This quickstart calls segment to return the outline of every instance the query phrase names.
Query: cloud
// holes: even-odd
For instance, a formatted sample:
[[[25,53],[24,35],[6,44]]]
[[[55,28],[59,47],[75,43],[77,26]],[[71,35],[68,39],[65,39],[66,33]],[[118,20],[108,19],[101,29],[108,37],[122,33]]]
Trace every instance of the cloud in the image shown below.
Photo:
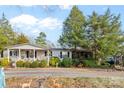
[[[48,17],[44,19],[40,21],[39,20],[39,24],[44,27],[51,29],[60,28],[62,23],[62,21],[61,23],[58,19],[50,17]]]
[[[20,24],[32,25],[36,23],[38,20],[38,19],[33,16],[24,14],[21,15],[16,17],[15,17],[11,19],[10,18],[10,22],[11,22],[13,26],[14,23],[14,25],[19,23]]]
[[[37,35],[39,32],[44,31],[45,33],[45,30],[49,31],[57,29],[60,29],[62,26],[62,22],[56,18],[51,17],[47,17],[42,19],[34,17],[35,16],[24,14],[19,15],[21,16],[17,16],[11,19],[10,18],[10,22],[12,26],[16,31],[25,33],[25,34],[29,35],[33,34]]]
[[[63,10],[70,9],[72,8],[72,5],[60,5],[59,8]]]

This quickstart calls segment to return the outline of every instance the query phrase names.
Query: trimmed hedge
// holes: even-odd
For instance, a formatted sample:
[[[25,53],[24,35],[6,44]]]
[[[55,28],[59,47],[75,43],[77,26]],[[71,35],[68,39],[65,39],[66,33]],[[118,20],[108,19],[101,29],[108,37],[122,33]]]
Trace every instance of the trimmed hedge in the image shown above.
[[[24,67],[24,61],[20,60],[16,62],[16,66],[19,67]]]
[[[38,61],[38,60],[33,62],[25,61],[20,60],[16,62],[16,66],[19,67],[33,68],[42,67],[46,67],[47,65],[47,61],[46,60]]]
[[[72,60],[71,58],[66,57],[62,59],[62,61],[57,57],[52,57],[50,60],[50,66],[55,67],[57,66],[62,67],[83,67],[98,68],[109,68],[110,66],[110,64],[106,62],[102,63],[100,64],[102,65],[97,65],[95,61],[96,60],[91,59],[83,60],[76,59]],[[26,62],[19,60],[21,61],[17,61],[16,64],[17,67],[21,67],[32,68],[42,67],[40,68],[47,67],[47,60],[43,60],[39,61],[38,60],[33,62],[25,61]],[[6,66],[10,65],[9,64],[7,59],[4,59],[0,61],[1,64],[0,65],[5,67]]]
[[[33,68],[39,67],[39,61],[36,61],[32,62],[30,67]]]
[[[31,67],[31,62],[27,61],[28,62],[24,62],[23,66],[29,68]]]

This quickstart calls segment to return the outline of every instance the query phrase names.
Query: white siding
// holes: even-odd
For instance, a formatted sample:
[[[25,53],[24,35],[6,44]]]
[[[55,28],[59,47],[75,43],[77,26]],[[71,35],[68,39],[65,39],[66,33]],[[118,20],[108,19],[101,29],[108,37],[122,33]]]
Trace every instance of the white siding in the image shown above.
[[[20,47],[21,52],[20,56],[21,54],[21,60],[25,60],[32,61],[34,60],[34,54],[33,55],[34,48],[36,52],[37,50],[37,57],[35,59],[37,60],[41,60],[46,59],[47,61],[47,56],[45,56],[45,50],[41,50],[40,48],[28,45],[21,45],[23,46],[14,47],[11,49],[10,47],[10,51],[13,50],[17,49],[16,52],[17,50],[17,56],[14,55],[9,57],[12,61],[16,61],[19,60],[19,51],[18,50]],[[61,60],[63,57],[68,56],[68,51],[69,53],[69,57],[72,58],[72,52],[68,50],[64,50],[60,49],[61,50],[57,49],[53,49],[55,50],[49,50],[52,51],[52,56],[59,57]],[[7,53],[8,54],[7,50],[6,49],[5,51],[4,49],[3,54],[4,57],[8,57]],[[30,57],[28,58],[27,59],[26,53],[27,49],[29,51],[32,51],[32,55],[31,52],[29,52]],[[62,52],[62,57],[61,59],[60,57],[60,52]]]
[[[47,56],[45,56],[45,51],[39,51],[41,50],[37,51],[37,59],[40,60],[47,59]]]
[[[71,54],[72,55],[71,51],[67,50],[52,50],[52,56],[55,56],[60,58],[60,52],[62,52],[62,56],[65,57],[63,56],[68,56],[68,51],[70,55],[69,54],[70,58],[72,58]]]

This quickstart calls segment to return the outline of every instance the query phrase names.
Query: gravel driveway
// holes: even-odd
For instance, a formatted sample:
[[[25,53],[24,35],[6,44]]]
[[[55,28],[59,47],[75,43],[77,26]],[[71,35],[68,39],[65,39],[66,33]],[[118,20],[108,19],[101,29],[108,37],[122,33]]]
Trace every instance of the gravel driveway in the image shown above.
[[[96,77],[94,78],[99,77],[111,77],[124,78],[124,71],[113,71],[109,70],[109,71],[101,69],[92,69],[82,68],[84,69],[80,68],[82,69],[72,68],[36,68],[32,69],[28,68],[30,69],[21,68],[17,68],[15,69],[6,69],[5,72],[6,78],[13,77],[22,77],[20,76],[30,77],[34,76],[47,77],[51,76],[52,77],[89,77],[93,78]]]

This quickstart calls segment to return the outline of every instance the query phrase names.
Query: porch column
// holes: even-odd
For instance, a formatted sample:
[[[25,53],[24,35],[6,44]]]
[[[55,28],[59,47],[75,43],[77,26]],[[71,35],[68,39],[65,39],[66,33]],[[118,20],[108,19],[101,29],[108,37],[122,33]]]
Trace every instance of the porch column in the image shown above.
[[[47,50],[47,66],[49,66],[49,62],[50,58],[49,59],[50,55],[49,57],[50,52],[51,51]]]
[[[69,52],[69,57],[72,58],[72,51]]]
[[[35,49],[32,51],[34,51],[33,54],[34,55],[33,59],[35,62]]]
[[[19,60],[21,60],[21,53],[19,48]]]
[[[10,55],[10,51],[11,50],[7,49],[7,53],[8,63],[9,61]]]

